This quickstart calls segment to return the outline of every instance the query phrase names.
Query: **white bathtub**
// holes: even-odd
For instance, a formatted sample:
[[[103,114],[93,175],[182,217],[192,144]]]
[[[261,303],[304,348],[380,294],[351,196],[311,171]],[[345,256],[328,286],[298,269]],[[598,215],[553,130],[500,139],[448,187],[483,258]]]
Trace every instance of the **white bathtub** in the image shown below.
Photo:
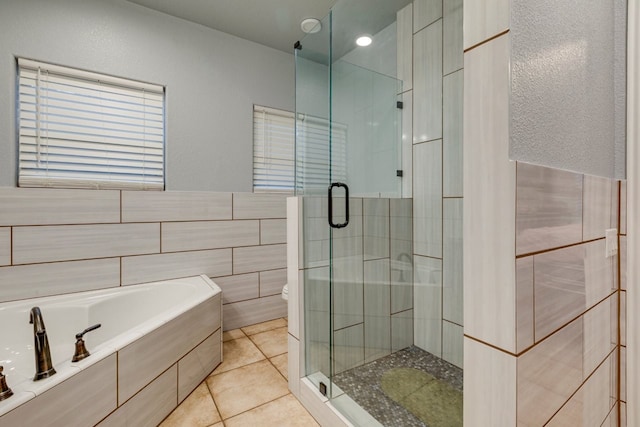
[[[29,425],[41,418],[48,425],[93,425],[102,420],[106,424],[105,415],[116,416],[122,406],[167,370],[175,369],[177,378],[180,367],[184,373],[183,384],[176,383],[177,397],[181,401],[200,381],[204,371],[193,372],[192,359],[185,359],[196,347],[206,344],[206,353],[213,359],[203,362],[200,353],[194,360],[199,360],[199,367],[211,371],[221,360],[221,289],[204,275],[188,278],[58,296],[25,300],[0,304],[0,362],[14,395],[0,404],[0,425]],[[33,415],[33,411],[44,407],[48,402],[32,402],[42,396],[59,407],[60,403],[55,396],[58,386],[69,388],[72,379],[79,383],[70,391],[79,393],[79,399],[93,391],[97,380],[104,382],[100,375],[108,379],[105,393],[100,393],[99,411],[85,420],[77,415],[87,413],[84,407],[77,412],[74,421],[62,417],[52,424],[52,414]],[[34,382],[35,365],[33,325],[29,324],[29,311],[34,306],[40,306],[51,350],[51,359],[57,375]],[[79,362],[71,362],[75,347],[75,334],[96,323],[102,324],[100,328],[85,334],[84,339],[91,356]],[[102,370],[94,380],[89,377],[79,380],[73,378],[82,372],[85,377],[90,370]],[[24,417],[29,415],[33,418],[28,423]],[[82,393],[83,384],[89,388]],[[178,366],[183,358],[183,366]]]

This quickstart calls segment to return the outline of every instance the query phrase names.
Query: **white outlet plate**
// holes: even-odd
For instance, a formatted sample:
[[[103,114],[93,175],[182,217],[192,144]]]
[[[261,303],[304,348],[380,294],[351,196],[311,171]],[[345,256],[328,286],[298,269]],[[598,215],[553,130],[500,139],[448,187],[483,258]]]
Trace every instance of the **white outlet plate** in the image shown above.
[[[618,251],[618,237],[617,228],[612,228],[614,229],[609,229],[605,230],[605,257],[611,257],[617,255]]]

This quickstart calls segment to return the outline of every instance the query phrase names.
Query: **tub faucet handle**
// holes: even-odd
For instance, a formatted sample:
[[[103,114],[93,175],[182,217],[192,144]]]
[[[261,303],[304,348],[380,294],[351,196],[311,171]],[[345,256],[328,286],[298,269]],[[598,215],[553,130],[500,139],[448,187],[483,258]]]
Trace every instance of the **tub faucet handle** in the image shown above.
[[[6,381],[6,377],[3,373],[3,366],[0,366],[0,401],[4,400],[12,396],[13,394],[12,390],[8,387]]]
[[[91,355],[86,348],[83,338],[84,334],[99,328],[101,327],[101,324],[97,324],[87,328],[83,331],[77,334],[76,333],[76,337],[75,352],[71,362],[77,362]]]

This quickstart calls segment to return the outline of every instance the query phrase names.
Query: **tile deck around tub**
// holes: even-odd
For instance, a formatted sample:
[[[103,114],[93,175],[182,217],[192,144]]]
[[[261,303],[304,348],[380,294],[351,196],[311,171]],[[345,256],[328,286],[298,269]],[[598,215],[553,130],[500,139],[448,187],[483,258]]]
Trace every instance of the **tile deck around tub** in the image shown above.
[[[248,426],[253,425],[280,427],[311,426],[318,426],[314,419],[289,391],[287,384],[287,336],[286,332],[287,320],[282,318],[230,331],[224,332],[223,340],[224,362],[183,401],[162,423],[161,427],[187,426],[198,427]]]

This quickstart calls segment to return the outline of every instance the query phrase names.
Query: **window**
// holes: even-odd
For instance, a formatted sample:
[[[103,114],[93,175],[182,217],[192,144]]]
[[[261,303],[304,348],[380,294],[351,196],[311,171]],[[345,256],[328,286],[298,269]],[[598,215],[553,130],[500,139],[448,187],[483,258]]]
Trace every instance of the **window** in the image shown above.
[[[164,186],[164,115],[164,88],[160,86],[18,58],[19,83],[18,100],[19,134],[19,163],[18,184],[22,187],[97,188],[162,190]]]
[[[332,137],[332,152],[329,154],[329,122],[325,119],[299,114],[296,128],[295,113],[254,105],[254,149],[253,178],[254,192],[293,192],[296,185],[301,192],[326,191],[330,178],[334,181],[346,181],[346,145],[347,131],[346,126],[334,123],[331,127]],[[297,132],[298,142],[297,165],[296,161],[295,132]],[[331,162],[332,167],[331,172],[329,166]],[[297,177],[295,171],[297,166]]]

